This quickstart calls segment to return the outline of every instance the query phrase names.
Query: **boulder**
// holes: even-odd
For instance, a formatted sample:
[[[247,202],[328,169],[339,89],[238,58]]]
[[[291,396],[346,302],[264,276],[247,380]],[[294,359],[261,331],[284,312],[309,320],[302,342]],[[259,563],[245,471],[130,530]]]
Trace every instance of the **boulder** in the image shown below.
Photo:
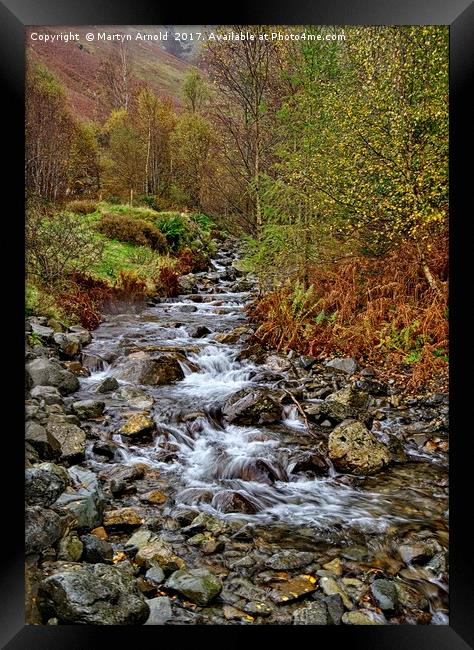
[[[41,459],[49,460],[58,458],[61,453],[61,446],[59,442],[50,431],[38,423],[33,421],[26,422],[25,433],[25,439],[36,451]]]
[[[64,533],[68,522],[56,512],[51,509],[38,506],[30,506],[25,509],[25,551],[26,555],[39,553],[50,547],[58,541]]]
[[[82,429],[68,420],[67,416],[59,415],[50,415],[46,427],[49,434],[57,440],[60,446],[61,459],[70,463],[79,461],[84,458],[86,441],[86,434]]]
[[[86,329],[78,325],[68,327],[70,333],[79,338],[81,345],[88,345],[92,340],[92,336],[90,332]]]
[[[80,540],[83,546],[83,552],[82,557],[83,561],[93,564],[100,563],[111,563],[113,556],[113,550],[112,545],[108,542],[99,538],[98,536],[92,534],[89,534],[81,536]]]
[[[175,555],[172,546],[168,543],[155,536],[150,538],[150,542],[142,546],[138,551],[135,557],[135,563],[142,567],[149,568],[153,566],[159,566],[166,574],[180,569],[184,569],[186,565],[184,561],[179,557]]]
[[[218,511],[226,513],[237,512],[249,514],[255,514],[258,510],[257,506],[253,503],[244,495],[238,492],[229,490],[220,492],[215,495],[212,502],[212,506],[218,510]]]
[[[100,417],[103,413],[105,406],[105,402],[98,400],[89,399],[85,400],[81,400],[73,403],[72,408],[74,412],[81,420],[85,420]]]
[[[154,403],[154,398],[143,390],[135,387],[129,386],[124,386],[120,388],[118,393],[121,398],[126,401],[129,406],[140,409],[151,409]]]
[[[310,552],[291,550],[283,550],[271,556],[265,563],[266,566],[277,571],[284,571],[298,569],[308,565],[309,564],[314,561],[314,554]]]
[[[76,533],[72,533],[61,538],[58,545],[58,550],[57,559],[61,561],[72,562],[76,562],[81,559],[83,551],[83,544]]]
[[[68,472],[73,484],[74,488],[68,488],[59,498],[56,502],[57,506],[70,513],[75,517],[77,528],[90,530],[101,524],[102,520],[102,514],[104,507],[104,501],[103,494],[100,488],[96,474],[94,472],[77,467],[71,467]]]
[[[173,614],[172,615],[171,603],[170,599],[166,597],[157,597],[146,601],[150,609],[150,615],[144,625],[163,625],[172,618]]]
[[[140,512],[135,507],[124,507],[104,512],[103,523],[104,527],[129,527],[140,526],[143,522],[143,518]]]
[[[228,400],[223,409],[223,415],[228,422],[243,425],[249,425],[279,422],[282,417],[282,408],[278,400],[280,394],[266,389],[253,389],[249,391],[240,391]]]
[[[349,420],[341,423],[330,433],[328,443],[329,457],[338,471],[349,472],[358,475],[364,475],[376,473],[389,464],[391,460],[391,455],[387,446],[382,443],[367,429],[363,423],[353,420]]]
[[[321,422],[327,419],[333,424],[337,424],[349,418],[362,420],[369,423],[371,419],[367,413],[370,398],[368,394],[364,391],[357,390],[354,386],[348,386],[329,395],[323,402],[315,404],[307,403],[303,404],[303,408],[308,418],[317,422]]]
[[[27,385],[33,388],[37,386],[56,386],[62,395],[66,395],[75,391],[79,388],[79,381],[76,376],[61,367],[57,362],[42,358],[38,358],[31,361],[26,364],[26,371]]]
[[[53,504],[70,483],[69,477],[65,469],[51,463],[44,463],[25,470],[25,500],[30,505],[37,505],[48,506]]]
[[[129,416],[125,424],[121,427],[120,432],[123,435],[131,437],[145,437],[143,436],[151,437],[156,428],[154,420],[146,413],[136,413]]]
[[[325,603],[320,601],[314,601],[303,607],[294,611],[293,616],[293,625],[328,625],[332,623]]]
[[[163,354],[149,359],[146,354],[141,353],[130,354],[127,360],[122,366],[120,370],[119,378],[129,381],[141,384],[154,386],[168,384],[180,380],[184,378],[184,374],[176,354]]]
[[[69,333],[55,333],[53,337],[54,343],[57,345],[60,357],[68,359],[71,359],[77,356],[80,352],[82,348],[80,337],[78,335]]]
[[[112,493],[115,497],[119,496],[128,490],[132,482],[144,477],[144,467],[137,464],[134,464],[130,466],[119,466],[116,468],[108,475],[110,480],[109,486]]]
[[[358,365],[355,359],[351,358],[335,358],[326,362],[325,365],[345,373],[349,375],[353,375],[358,369]]]
[[[179,287],[181,292],[185,294],[193,292],[197,286],[198,280],[193,273],[188,274],[184,275],[179,278]]]
[[[222,589],[222,585],[220,581],[216,576],[205,569],[193,569],[188,571],[184,570],[175,571],[168,579],[165,584],[166,587],[177,592],[194,603],[201,606],[207,606],[211,601],[215,599]]]
[[[48,342],[51,341],[54,334],[54,328],[50,327],[34,322],[30,323],[31,328],[31,332],[39,338],[44,342]]]
[[[38,606],[46,620],[55,616],[60,624],[119,625],[141,625],[147,620],[150,610],[139,590],[133,577],[115,567],[102,564],[96,564],[91,566],[81,567],[74,570],[67,570],[51,575],[40,583],[38,594]]]
[[[52,386],[35,386],[31,391],[31,398],[38,399],[42,402],[47,405],[58,404],[62,405],[64,402],[59,391],[56,387]]]
[[[119,388],[119,384],[115,377],[110,376],[107,377],[96,387],[95,392],[100,393],[107,393],[115,390]]]
[[[375,579],[370,587],[371,592],[379,608],[386,611],[392,611],[396,609],[398,601],[398,594],[394,581],[383,579]]]
[[[203,338],[210,334],[211,330],[205,326],[201,325],[198,325],[190,330],[189,335],[193,338]]]

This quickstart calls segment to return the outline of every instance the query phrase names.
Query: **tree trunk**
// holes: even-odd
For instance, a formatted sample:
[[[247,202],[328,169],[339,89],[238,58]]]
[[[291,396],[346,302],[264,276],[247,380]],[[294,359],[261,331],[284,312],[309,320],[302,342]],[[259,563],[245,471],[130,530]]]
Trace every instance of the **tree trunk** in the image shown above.
[[[133,191],[133,187],[131,187],[130,190],[130,206],[133,207],[133,196],[134,192]]]
[[[439,294],[441,293],[439,288],[430,270],[423,253],[419,245],[417,245],[419,255],[420,263],[422,269],[425,277],[429,285],[432,290]]]

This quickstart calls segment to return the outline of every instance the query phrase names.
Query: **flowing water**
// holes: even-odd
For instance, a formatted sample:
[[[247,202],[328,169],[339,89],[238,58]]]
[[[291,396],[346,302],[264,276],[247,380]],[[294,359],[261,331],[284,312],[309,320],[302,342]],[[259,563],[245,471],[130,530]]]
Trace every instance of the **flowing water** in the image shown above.
[[[119,451],[114,461],[125,465],[143,462],[158,469],[168,486],[167,512],[192,506],[226,519],[244,520],[270,542],[299,549],[311,549],[316,544],[341,550],[362,547],[390,562],[401,539],[410,532],[438,540],[446,548],[447,528],[447,466],[445,454],[425,452],[412,442],[403,439],[409,462],[393,465],[383,473],[367,478],[350,477],[337,473],[331,466],[325,476],[298,471],[298,461],[316,445],[296,405],[290,402],[284,408],[281,422],[269,425],[241,426],[225,423],[219,412],[230,396],[245,388],[275,386],[276,381],[257,363],[238,357],[245,343],[219,343],[219,335],[246,324],[244,308],[251,297],[251,291],[237,291],[234,279],[226,279],[235,253],[222,251],[214,261],[212,271],[196,274],[199,290],[148,307],[139,313],[112,315],[95,331],[93,342],[87,347],[88,363],[93,370],[90,376],[82,379],[80,392],[73,399],[97,398],[96,387],[106,376],[116,377],[121,387],[131,385],[121,377],[123,365],[131,351],[159,349],[180,353],[184,379],[164,386],[139,386],[153,399],[152,414],[158,433],[152,441],[138,442],[117,433],[124,416],[135,410],[117,392],[99,397],[106,401],[108,418],[100,425],[100,436],[116,441]],[[407,567],[406,580],[420,586],[430,600],[434,623],[447,623],[446,609],[447,589],[442,571],[430,573],[416,567]],[[400,414],[388,415],[373,432],[382,440],[400,428]],[[89,450],[87,464],[98,472],[111,465]],[[238,494],[246,506],[233,513],[228,496]],[[207,328],[208,332],[200,338],[193,337],[198,326]]]

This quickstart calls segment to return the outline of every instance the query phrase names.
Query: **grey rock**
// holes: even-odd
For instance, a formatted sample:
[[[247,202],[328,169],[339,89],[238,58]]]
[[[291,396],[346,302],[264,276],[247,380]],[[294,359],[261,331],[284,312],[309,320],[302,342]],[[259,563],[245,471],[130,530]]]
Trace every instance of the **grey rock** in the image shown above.
[[[41,459],[49,460],[58,458],[61,453],[61,445],[51,432],[37,422],[31,421],[26,423],[25,432],[25,439],[35,450]]]
[[[75,424],[71,423],[65,416],[57,415],[51,415],[48,420],[47,427],[47,432],[57,440],[60,446],[61,459],[68,462],[74,462],[80,460],[84,457],[86,440],[86,435],[84,431]]]
[[[83,561],[93,564],[100,563],[111,563],[113,556],[113,548],[111,544],[105,540],[101,539],[95,535],[88,534],[81,536],[80,540],[83,546],[83,553],[82,557]]]
[[[269,605],[265,602],[259,601],[251,601],[246,603],[242,609],[245,612],[253,616],[260,616],[265,617],[269,616],[273,613],[274,609]]]
[[[73,392],[79,388],[79,381],[77,377],[68,371],[63,369],[57,362],[42,358],[38,358],[26,363],[26,370],[27,383],[30,387],[43,386],[53,386],[57,387],[62,395],[66,395]]]
[[[350,375],[354,374],[358,370],[358,365],[355,359],[351,358],[335,358],[326,362],[325,365]]]
[[[31,331],[37,336],[41,339],[46,342],[51,341],[54,334],[54,330],[50,327],[33,322],[31,322]]]
[[[76,467],[70,467],[69,473],[75,489],[70,488],[60,496],[55,504],[75,516],[78,529],[92,529],[98,526],[102,523],[102,515],[104,508],[104,498],[98,482],[97,476],[91,471]]]
[[[69,327],[69,332],[78,337],[82,345],[88,345],[92,340],[92,336],[90,332],[86,329],[78,325],[74,325]]]
[[[193,569],[189,570],[179,570],[174,572],[166,581],[165,586],[176,591],[198,605],[205,606],[211,602],[220,592],[222,588],[221,582],[215,575],[204,569]]]
[[[163,625],[172,618],[173,614],[172,612],[170,599],[166,597],[157,597],[146,601],[150,609],[150,615],[144,625]]]
[[[151,409],[153,405],[154,401],[153,397],[143,390],[142,389],[130,386],[124,386],[120,388],[118,393],[120,397],[126,401],[129,406],[140,409]]]
[[[86,399],[88,400],[81,400],[73,403],[72,406],[73,411],[75,412],[80,419],[87,419],[99,417],[101,416],[103,412],[106,404],[102,401],[98,400]]]
[[[314,558],[314,554],[309,552],[290,550],[283,550],[270,557],[265,563],[266,566],[278,571],[283,571],[301,568],[313,562]]]
[[[44,463],[25,470],[25,498],[27,503],[31,505],[37,505],[48,506],[53,504],[69,484],[69,478],[66,471],[62,467],[49,463]]]
[[[59,404],[60,405],[64,404],[64,400],[63,400],[59,391],[56,387],[52,386],[35,386],[31,391],[31,396],[36,399],[38,399],[43,402],[47,405]]]
[[[113,391],[119,388],[119,384],[115,377],[109,376],[104,379],[96,388],[95,391],[98,393],[105,393]]]
[[[370,588],[373,596],[379,607],[383,610],[392,611],[396,609],[398,598],[397,590],[394,583],[392,581],[384,579],[377,579],[371,584]]]
[[[325,603],[320,601],[314,601],[305,606],[294,611],[293,616],[293,625],[328,625],[332,623],[327,610]]]
[[[161,354],[153,358],[134,357],[130,356],[127,360],[121,367],[119,377],[125,380],[145,385],[156,386],[171,383],[184,378],[184,374],[179,362],[177,354]]]
[[[38,594],[38,607],[45,618],[56,617],[61,624],[120,625],[139,625],[145,623],[151,610],[138,590],[134,578],[114,567],[102,564],[97,564],[54,574],[44,580],[40,584]]]
[[[314,600],[322,601],[326,607],[329,617],[330,623],[336,625],[340,625],[344,611],[344,606],[342,598],[340,594],[336,594],[328,595],[318,592],[311,595]]]
[[[82,347],[79,335],[74,334],[60,333],[55,333],[53,337],[55,343],[58,347],[60,356],[64,358],[71,359],[77,356],[80,352]]]
[[[277,422],[281,420],[282,414],[282,407],[278,400],[279,394],[266,389],[252,389],[250,390],[240,391],[228,400],[223,409],[223,414],[227,421],[238,424],[245,425],[259,424]]]
[[[329,457],[339,471],[352,473],[358,475],[365,475],[372,474],[381,470],[391,462],[391,455],[387,446],[377,440],[373,433],[369,432],[365,425],[357,421],[349,420],[341,423],[330,433],[328,443]]]
[[[65,531],[66,520],[60,516],[57,512],[48,508],[42,508],[39,506],[31,506],[26,508],[25,513],[25,551],[26,555],[39,553],[50,547],[58,541]]]
[[[163,582],[165,578],[165,574],[161,567],[157,565],[153,565],[147,570],[145,575],[146,579],[154,585],[159,586]]]

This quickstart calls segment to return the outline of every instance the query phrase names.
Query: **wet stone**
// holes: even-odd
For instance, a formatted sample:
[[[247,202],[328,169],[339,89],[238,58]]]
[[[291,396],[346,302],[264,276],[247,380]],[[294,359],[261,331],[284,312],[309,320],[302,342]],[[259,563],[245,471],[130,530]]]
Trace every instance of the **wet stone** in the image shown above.
[[[317,579],[311,576],[301,575],[287,581],[279,583],[273,583],[273,588],[270,594],[270,599],[277,604],[284,604],[298,599],[314,592],[317,587]]]
[[[265,563],[266,566],[277,571],[299,569],[311,563],[314,558],[314,554],[307,552],[300,552],[292,550],[284,550],[277,553],[270,557]]]

